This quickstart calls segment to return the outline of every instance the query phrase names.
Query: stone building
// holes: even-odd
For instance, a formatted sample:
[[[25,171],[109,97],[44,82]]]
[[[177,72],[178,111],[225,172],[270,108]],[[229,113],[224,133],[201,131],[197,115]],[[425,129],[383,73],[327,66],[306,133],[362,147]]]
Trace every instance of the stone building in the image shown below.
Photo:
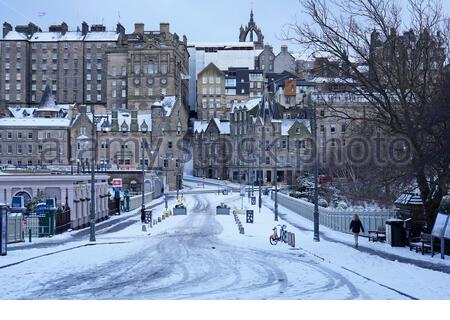
[[[154,102],[160,101],[163,97],[172,96],[176,96],[185,107],[188,108],[188,98],[189,86],[186,80],[189,74],[189,54],[187,50],[187,39],[184,35],[182,39],[175,33],[171,33],[169,23],[160,23],[159,31],[144,31],[144,23],[136,23],[134,33],[127,35],[127,50],[120,49],[122,55],[126,55],[127,69],[127,94],[128,108],[136,110],[145,110],[149,111]],[[109,95],[114,96],[114,89]],[[121,70],[124,65],[120,65]]]
[[[224,180],[229,179],[228,165],[229,157],[231,156],[230,139],[230,122],[227,120],[223,120],[216,118],[214,118],[208,121],[196,121],[194,125],[193,139],[194,165],[194,175],[198,177],[214,178]]]
[[[71,145],[68,143],[70,134],[69,132],[72,122],[71,117],[75,105],[59,105],[55,104],[55,98],[50,94],[50,90],[48,87],[39,106],[31,107],[10,107],[7,109],[9,114],[5,117],[0,118],[0,165],[20,167],[32,167],[66,165],[70,164]]]
[[[227,118],[227,105],[225,99],[225,74],[212,63],[211,63],[198,74],[197,93],[197,118],[206,121],[213,118]]]
[[[296,72],[296,65],[294,56],[288,51],[288,47],[289,46],[283,45],[279,54],[275,56],[273,64],[273,71],[276,73],[281,73],[285,71],[292,72]]]
[[[9,105],[20,104],[37,104],[41,99],[45,88],[49,86],[58,103],[71,103],[106,104],[106,51],[118,45],[123,40],[125,29],[118,23],[116,31],[107,31],[103,25],[94,25],[90,27],[84,22],[78,31],[69,31],[67,24],[63,22],[59,25],[51,25],[47,31],[43,31],[38,27],[31,23],[27,26],[16,26],[15,32],[10,24],[5,22],[3,26],[3,36],[0,42],[2,72],[5,76],[0,79],[0,100]]]
[[[275,55],[273,51],[273,47],[267,44],[266,43],[263,50],[256,59],[255,64],[255,68],[264,72],[264,74],[269,73],[273,73],[274,71],[274,65]]]
[[[261,98],[257,98],[240,103],[235,103],[230,114],[230,122],[225,122],[215,118],[208,123],[198,121],[194,126],[194,174],[198,176],[207,176],[213,178],[229,179],[233,181],[240,181],[250,184],[254,183],[261,179],[264,183],[273,184],[276,175],[280,183],[292,184],[297,178],[310,170],[311,162],[311,131],[309,120],[292,118],[288,119],[286,115],[287,109],[273,100],[267,92]]]
[[[253,10],[251,10],[250,17],[250,19],[248,23],[245,27],[245,28],[241,25],[240,29],[239,40],[241,42],[246,42],[248,37],[249,41],[254,43],[256,49],[262,49],[264,45],[264,37],[262,33],[260,28],[257,25],[254,20],[254,17]]]

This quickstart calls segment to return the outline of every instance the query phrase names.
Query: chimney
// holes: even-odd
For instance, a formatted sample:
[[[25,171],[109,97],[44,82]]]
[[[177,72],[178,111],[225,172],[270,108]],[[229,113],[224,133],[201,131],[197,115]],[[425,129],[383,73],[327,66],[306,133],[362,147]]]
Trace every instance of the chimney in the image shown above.
[[[79,108],[79,113],[83,115],[86,115],[87,111],[87,106],[85,105],[79,105],[78,110]]]
[[[29,35],[32,35],[37,32],[41,32],[42,31],[38,26],[31,22],[28,24],[29,30]]]
[[[61,27],[61,31],[62,35],[65,35],[67,33],[68,29],[68,25],[64,22],[62,22]]]
[[[286,45],[282,45],[281,48],[281,52],[283,53],[287,53],[288,51],[288,46]]]
[[[111,121],[112,131],[119,131],[118,116],[118,111],[116,110],[112,110],[112,116]]]
[[[144,32],[144,27],[145,27],[144,23],[135,23],[135,29],[134,33],[137,34],[143,34]]]
[[[119,22],[116,27],[116,33],[118,34],[125,35],[125,30],[124,26],[122,26]]]
[[[82,29],[82,35],[85,35],[83,36],[87,35],[88,31],[89,31],[89,27],[87,23],[83,21],[81,31]]]
[[[130,131],[135,132],[139,131],[138,121],[137,116],[138,116],[138,112],[137,110],[133,110],[132,112],[131,110],[131,116]]]
[[[3,27],[3,38],[11,31],[13,30],[12,25],[7,22],[4,22]]]
[[[161,23],[160,24],[160,32],[162,33],[169,34],[170,32],[170,24],[168,23],[163,22]]]

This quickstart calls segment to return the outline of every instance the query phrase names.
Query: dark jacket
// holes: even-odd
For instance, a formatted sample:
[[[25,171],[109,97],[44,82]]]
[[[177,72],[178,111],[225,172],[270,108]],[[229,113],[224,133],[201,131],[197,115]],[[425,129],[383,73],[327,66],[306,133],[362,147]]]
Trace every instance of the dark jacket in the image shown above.
[[[356,220],[352,220],[350,224],[350,230],[354,233],[360,233],[362,229],[362,232],[364,232],[364,229],[362,224],[360,220],[354,221]]]
[[[141,210],[141,222],[144,223],[145,223],[146,216],[145,211],[145,210],[143,207]]]

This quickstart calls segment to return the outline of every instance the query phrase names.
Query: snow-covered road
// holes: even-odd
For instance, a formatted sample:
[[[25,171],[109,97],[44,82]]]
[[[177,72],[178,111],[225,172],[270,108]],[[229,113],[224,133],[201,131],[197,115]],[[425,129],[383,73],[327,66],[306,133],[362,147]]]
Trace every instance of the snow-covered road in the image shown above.
[[[190,214],[186,217],[173,217],[153,229],[150,235],[143,234],[140,227],[139,217],[134,218],[135,223],[125,229],[98,237],[99,245],[83,247],[39,258],[0,270],[0,298],[5,299],[408,299],[405,295],[366,279],[354,273],[325,262],[304,250],[290,249],[285,245],[270,246],[268,239],[271,227],[271,215],[256,216],[257,222],[244,236],[239,234],[232,216],[215,216],[215,208],[218,203],[225,202],[232,206],[240,206],[239,195],[220,196],[211,194],[194,194],[185,196]]]

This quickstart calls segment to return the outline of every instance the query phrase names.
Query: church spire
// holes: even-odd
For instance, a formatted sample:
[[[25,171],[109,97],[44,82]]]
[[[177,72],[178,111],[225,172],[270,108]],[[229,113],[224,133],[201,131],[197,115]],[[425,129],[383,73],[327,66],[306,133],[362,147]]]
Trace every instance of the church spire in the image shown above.
[[[253,12],[253,8],[251,9],[250,18],[250,23],[253,23],[254,21],[253,16],[254,16]]]

